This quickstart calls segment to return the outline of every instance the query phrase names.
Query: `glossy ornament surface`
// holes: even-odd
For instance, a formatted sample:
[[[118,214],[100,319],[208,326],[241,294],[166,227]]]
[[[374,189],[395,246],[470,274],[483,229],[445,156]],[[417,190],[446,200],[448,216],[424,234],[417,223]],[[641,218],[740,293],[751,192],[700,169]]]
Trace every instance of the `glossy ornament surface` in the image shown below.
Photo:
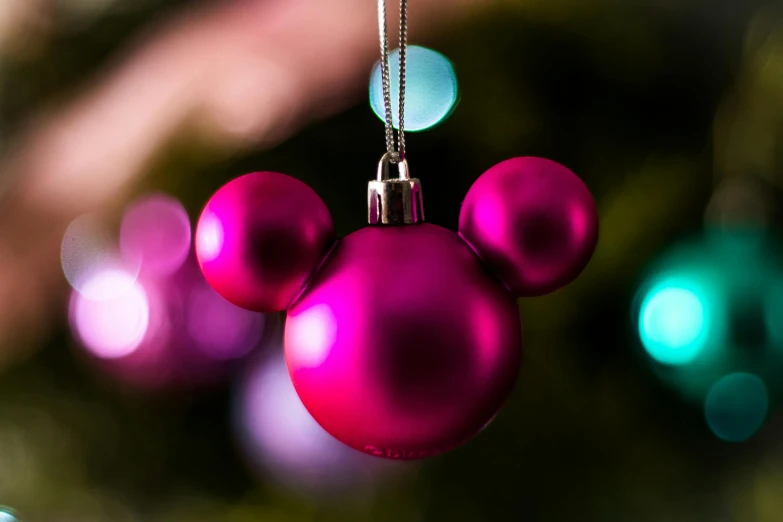
[[[476,435],[492,420],[513,388],[521,356],[521,325],[515,297],[552,291],[577,276],[589,259],[597,239],[597,217],[591,195],[575,175],[556,163],[536,158],[515,158],[490,169],[472,186],[461,212],[459,234],[425,222],[420,181],[409,176],[406,160],[397,160],[398,178],[391,177],[392,154],[383,156],[375,179],[368,185],[368,221],[373,224],[335,243],[331,219],[319,197],[302,183],[281,174],[253,174],[229,183],[210,200],[198,226],[196,245],[201,265],[209,282],[227,299],[253,310],[287,310],[284,338],[287,367],[300,400],[318,423],[335,438],[356,449],[372,455],[396,459],[422,458],[452,449]]]
[[[196,250],[199,263],[206,279],[224,298],[241,307],[262,312],[272,312],[284,310],[299,291],[334,243],[335,233],[331,216],[323,201],[309,186],[290,176],[272,172],[258,172],[239,177],[220,188],[208,202],[199,220],[196,233]]]
[[[459,223],[459,233],[504,282],[509,289],[519,296],[538,296],[554,291],[575,279],[586,266],[594,250],[598,236],[598,217],[594,200],[584,183],[569,169],[551,160],[533,157],[518,157],[499,163],[480,176],[470,189],[462,206]]]
[[[477,434],[495,415],[511,391],[517,375],[521,349],[521,328],[516,300],[484,266],[457,234],[441,227],[423,223],[405,227],[366,227],[340,241],[300,298],[289,309],[285,332],[286,359],[296,390],[309,412],[331,435],[360,451],[392,458],[420,458],[451,449]]]

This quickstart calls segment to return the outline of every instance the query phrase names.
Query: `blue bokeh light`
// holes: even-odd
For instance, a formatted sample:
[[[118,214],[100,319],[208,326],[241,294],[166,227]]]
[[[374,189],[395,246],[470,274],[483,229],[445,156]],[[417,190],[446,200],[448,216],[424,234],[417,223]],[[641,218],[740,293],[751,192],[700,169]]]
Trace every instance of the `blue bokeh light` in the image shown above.
[[[458,84],[454,68],[448,58],[436,51],[420,46],[409,46],[407,57],[406,90],[405,97],[405,129],[409,131],[420,131],[430,128],[446,119],[451,113],[458,99]],[[370,82],[369,93],[371,107],[381,120],[385,121],[385,113],[380,61],[373,68]],[[399,50],[393,50],[389,56],[392,106],[394,127],[398,129],[399,67]]]
[[[695,288],[688,288],[680,282],[666,281],[650,289],[645,296],[640,309],[638,326],[640,338],[644,347],[651,357],[662,363],[674,365],[685,364],[693,360],[704,349],[709,328],[708,302]]]
[[[741,442],[747,440],[758,431],[765,421],[769,406],[769,397],[767,387],[762,379],[751,373],[738,372],[727,375],[714,384],[707,395],[704,407],[706,420],[713,433],[722,440],[729,442]]]

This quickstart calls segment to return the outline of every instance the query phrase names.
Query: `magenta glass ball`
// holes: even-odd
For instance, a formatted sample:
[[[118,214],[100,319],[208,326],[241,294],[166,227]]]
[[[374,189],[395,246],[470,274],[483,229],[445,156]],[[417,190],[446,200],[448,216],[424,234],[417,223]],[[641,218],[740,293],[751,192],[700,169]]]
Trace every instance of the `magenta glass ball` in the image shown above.
[[[459,222],[459,233],[513,293],[519,296],[534,296],[549,293],[567,284],[577,277],[586,266],[593,253],[598,238],[598,216],[594,200],[584,183],[569,169],[551,160],[533,157],[518,157],[499,163],[480,176],[469,190],[462,207]]]
[[[284,310],[301,289],[308,278],[322,260],[335,241],[335,230],[329,211],[318,195],[304,183],[287,175],[271,172],[259,172],[242,176],[221,187],[208,202],[199,220],[196,233],[196,251],[200,265],[205,277],[215,290],[227,300],[244,308],[262,312],[274,312]]]
[[[306,289],[289,309],[285,330],[285,351],[288,368],[298,395],[314,419],[335,438],[358,450],[378,456],[401,459],[421,458],[449,450],[476,435],[496,414],[515,385],[521,353],[521,325],[516,300],[487,269],[455,232],[430,224],[419,224],[400,227],[367,227],[341,239]]]

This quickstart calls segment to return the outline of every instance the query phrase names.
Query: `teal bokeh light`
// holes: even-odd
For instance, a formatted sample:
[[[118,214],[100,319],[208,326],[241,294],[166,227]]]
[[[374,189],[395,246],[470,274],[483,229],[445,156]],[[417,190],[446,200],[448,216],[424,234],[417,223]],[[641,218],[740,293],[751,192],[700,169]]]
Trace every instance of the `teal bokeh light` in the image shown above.
[[[9,508],[0,506],[0,522],[20,522],[16,515],[15,511]]]
[[[699,354],[704,347],[709,326],[705,299],[696,292],[675,281],[663,283],[653,288],[646,296],[641,307],[639,322],[639,334],[643,345],[651,357],[662,363],[676,365],[690,362]]]
[[[427,129],[441,122],[450,115],[458,99],[458,84],[453,65],[445,56],[433,50],[418,46],[409,46],[407,57],[406,90],[405,97],[405,129],[411,131],[419,131]],[[371,107],[381,120],[385,121],[385,113],[380,65],[379,61],[373,68],[370,82],[369,93]],[[399,50],[393,50],[389,56],[394,128],[398,128],[399,68]]]
[[[727,375],[714,384],[707,395],[704,408],[706,420],[713,433],[719,438],[728,442],[741,442],[746,440],[756,433],[763,424],[766,418],[769,406],[769,398],[767,387],[762,379],[753,374],[740,372]]]

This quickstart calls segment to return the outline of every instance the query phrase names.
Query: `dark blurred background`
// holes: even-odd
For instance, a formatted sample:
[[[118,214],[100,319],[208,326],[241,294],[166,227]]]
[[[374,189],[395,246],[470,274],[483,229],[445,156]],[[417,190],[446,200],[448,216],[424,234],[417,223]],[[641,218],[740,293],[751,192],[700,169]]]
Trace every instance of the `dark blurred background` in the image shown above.
[[[455,230],[461,201],[473,181],[490,166],[513,156],[545,156],[568,166],[584,180],[598,203],[602,230],[596,256],[577,282],[547,297],[520,300],[526,343],[519,382],[507,406],[483,434],[454,452],[414,464],[349,463],[351,455],[322,462],[310,453],[338,451],[330,444],[302,450],[304,465],[246,434],[247,373],[257,366],[277,364],[279,317],[266,317],[258,346],[220,379],[150,387],[117,376],[89,357],[69,321],[69,294],[58,254],[67,226],[82,214],[98,215],[115,231],[129,202],[159,191],[181,201],[193,225],[209,196],[232,177],[258,170],[283,171],[307,182],[327,202],[341,236],[366,223],[366,186],[384,149],[382,124],[367,103],[367,84],[377,53],[374,1],[2,0],[0,7],[0,139],[3,205],[0,214],[0,500],[26,521],[304,522],[309,521],[706,521],[777,522],[783,520],[783,420],[776,410],[778,370],[764,374],[769,394],[762,426],[733,443],[710,423],[703,393],[687,394],[681,379],[670,379],[642,349],[638,327],[638,293],[656,260],[674,246],[720,226],[760,229],[773,252],[781,223],[777,192],[783,179],[783,9],[775,1],[615,0],[412,1],[411,42],[438,50],[453,62],[459,84],[460,102],[449,118],[436,127],[408,135],[409,163],[424,185],[428,220]],[[775,370],[783,342],[761,332],[761,367]],[[783,323],[782,310],[748,312],[752,332]],[[775,286],[783,267],[771,253],[770,276],[760,287]],[[750,261],[733,264],[725,276],[757,270]],[[279,401],[280,427],[293,414]],[[755,261],[768,250],[755,250],[746,257]]]

